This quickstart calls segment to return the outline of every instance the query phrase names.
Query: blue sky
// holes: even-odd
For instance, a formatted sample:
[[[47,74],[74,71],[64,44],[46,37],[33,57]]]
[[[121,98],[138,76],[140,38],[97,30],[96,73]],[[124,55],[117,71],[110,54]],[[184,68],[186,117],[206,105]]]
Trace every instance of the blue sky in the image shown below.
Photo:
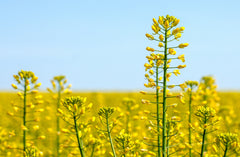
[[[184,0],[180,1],[174,0],[170,1],[140,0],[123,0],[119,1],[111,0],[88,0],[90,1],[72,0],[67,1],[59,0],[43,0],[39,1],[25,0],[0,1],[0,18],[1,22],[0,29],[0,67],[1,73],[0,82],[0,90],[6,90],[11,89],[11,83],[14,83],[12,75],[17,73],[21,69],[33,71],[39,77],[39,81],[42,82],[42,90],[51,85],[49,80],[54,76],[61,74],[66,75],[69,81],[73,85],[73,89],[82,90],[137,90],[146,89],[143,85],[144,81],[144,67],[146,52],[145,47],[153,44],[145,38],[145,33],[151,33],[152,18],[167,14],[175,16],[180,19],[180,25],[186,28],[181,38],[181,42],[189,42],[189,47],[180,52],[186,55],[187,68],[183,70],[181,76],[173,79],[178,82],[183,82],[186,80],[198,80],[205,75],[214,75],[220,90],[229,89],[240,90],[240,54],[239,50],[240,24],[240,1],[236,0],[208,0],[194,1]]]

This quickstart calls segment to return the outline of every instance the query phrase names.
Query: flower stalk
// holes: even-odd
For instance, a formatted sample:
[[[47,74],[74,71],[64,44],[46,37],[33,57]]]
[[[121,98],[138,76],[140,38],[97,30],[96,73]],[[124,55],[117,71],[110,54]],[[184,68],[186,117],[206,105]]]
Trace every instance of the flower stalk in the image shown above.
[[[189,87],[187,93],[188,91],[189,97],[189,102],[188,100],[189,108],[189,114],[188,121],[189,123],[188,128],[189,134],[188,141],[190,146],[189,151],[189,157],[192,157],[192,146],[191,148],[192,142],[192,103],[193,91],[194,87],[198,86],[198,82],[196,81],[189,81],[191,80],[185,82],[188,87]]]
[[[98,113],[98,116],[99,114],[101,120],[104,118],[105,121],[104,121],[100,121],[104,124],[106,128],[106,130],[108,137],[109,142],[111,146],[113,156],[116,157],[116,153],[114,147],[113,141],[111,136],[111,132],[113,128],[116,125],[113,123],[110,124],[109,119],[114,112],[116,110],[113,108],[107,107],[103,107],[102,109],[101,107]],[[111,124],[111,128],[110,126]]]
[[[28,114],[31,114],[35,112],[41,112],[45,110],[41,109],[37,110],[34,111],[36,103],[37,104],[41,104],[44,102],[38,98],[40,98],[43,96],[39,95],[40,96],[35,95],[33,102],[29,103],[28,99],[28,94],[37,94],[38,93],[37,89],[41,86],[41,83],[37,83],[38,77],[36,77],[34,73],[32,71],[28,71],[20,70],[17,75],[13,75],[14,78],[18,85],[19,85],[24,88],[22,89],[18,88],[18,86],[14,84],[12,84],[12,87],[17,90],[19,90],[18,95],[21,98],[22,104],[23,102],[22,106],[16,106],[14,107],[16,112],[19,110],[23,111],[22,112],[22,116],[16,115],[13,114],[15,113],[8,114],[12,116],[21,117],[22,119],[22,124],[21,128],[23,132],[22,133],[22,141],[23,149],[22,147],[23,152],[23,156],[26,156],[27,146],[27,130],[28,132],[30,126],[27,126],[27,123],[31,121],[27,120]],[[31,105],[26,104],[28,103]],[[29,110],[27,109],[28,107],[29,109]]]
[[[57,76],[55,76],[51,81],[53,89],[53,91],[49,88],[46,89],[51,93],[54,91],[55,92],[54,95],[56,92],[57,97],[56,108],[56,112],[58,112],[58,110],[60,107],[62,95],[64,93],[68,94],[71,93],[70,88],[71,88],[71,84],[70,84],[66,87],[63,86],[67,83],[67,80],[65,76],[61,75]],[[57,157],[61,156],[60,155],[60,117],[58,116],[56,116],[56,134],[57,132],[56,137],[56,151]]]
[[[108,117],[106,118],[107,130],[108,136],[111,147],[112,151],[114,157],[116,157],[116,153],[114,147],[111,135],[111,132],[109,126],[109,121]]]
[[[222,133],[218,135],[216,140],[217,144],[219,144],[220,147],[223,148],[224,152],[223,157],[227,157],[228,150],[229,151],[231,150],[234,151],[237,149],[238,149],[238,144],[239,146],[238,139],[238,135],[233,133],[227,132],[229,133]]]
[[[59,113],[61,118],[70,125],[71,128],[75,128],[70,130],[66,129],[62,130],[62,132],[69,133],[76,135],[76,138],[80,155],[82,156],[80,157],[85,157],[85,151],[83,142],[84,138],[86,135],[83,129],[88,130],[89,128],[90,123],[88,121],[87,123],[82,120],[83,119],[84,119],[85,112],[90,110],[92,106],[92,102],[88,105],[86,105],[86,97],[74,96],[70,97],[67,97],[61,101],[61,105],[64,106],[67,113],[66,113],[60,108],[58,109],[58,113]],[[81,118],[81,122],[80,120]]]
[[[216,112],[213,108],[202,106],[198,108],[195,114],[198,118],[199,122],[200,120],[202,131],[202,138],[201,149],[200,156],[203,157],[206,150],[205,147],[206,149],[206,135],[215,131],[217,130],[214,128],[211,129],[211,126],[214,126],[219,120],[214,118],[216,118]]]
[[[56,127],[57,135],[56,139],[57,157],[61,156],[60,155],[59,147],[60,145],[60,134],[59,136],[60,130],[60,120],[58,115],[56,118]],[[60,108],[61,96],[61,90],[60,83],[58,87],[58,91],[57,106],[56,111]]]
[[[74,122],[74,127],[76,134],[78,145],[79,150],[81,155],[81,157],[85,157],[84,151],[83,148],[83,143],[81,137],[79,136],[79,132],[77,123],[77,119],[75,115],[74,116],[73,118]]]
[[[182,65],[171,67],[170,64],[172,59],[178,59],[185,63],[184,54],[177,57],[168,57],[168,55],[176,55],[174,48],[184,48],[188,46],[188,43],[183,43],[176,46],[168,46],[168,42],[175,40],[177,41],[181,36],[181,34],[185,28],[183,27],[175,28],[178,24],[180,20],[172,16],[167,15],[166,17],[160,16],[158,22],[154,17],[152,26],[153,34],[146,34],[146,36],[149,40],[158,41],[158,47],[164,50],[153,49],[155,48],[146,47],[146,50],[152,52],[147,58],[149,63],[145,63],[144,65],[149,74],[145,74],[146,79],[148,80],[148,84],[143,84],[148,88],[155,88],[155,102],[150,102],[156,105],[156,115],[157,145],[157,157],[167,157],[167,126],[166,128],[167,122],[167,98],[178,98],[176,97],[182,98],[182,96],[173,96],[169,91],[168,87],[172,86],[172,89],[175,85],[168,85],[167,83],[172,74],[177,75],[181,74],[178,69],[186,68],[186,65]],[[171,69],[176,69],[169,73],[168,74],[168,70],[173,70]],[[186,85],[176,85],[182,87]],[[144,101],[145,104],[149,101]],[[159,39],[155,38],[156,35]],[[155,77],[154,79],[149,76]],[[162,102],[159,102],[161,98]],[[162,106],[162,112],[160,110]],[[141,92],[144,94],[146,92]]]
[[[206,133],[206,129],[204,127],[202,137],[202,139],[201,152],[200,156],[203,157],[204,156],[205,144]],[[206,121],[207,122],[205,117],[204,125],[206,125]]]
[[[27,113],[26,109],[27,95],[27,88],[26,81],[27,81],[25,77],[24,82],[24,97],[23,104],[24,102],[23,107],[23,126],[26,126],[26,113]],[[24,129],[23,132],[23,152],[27,151],[26,150],[26,129]]]
[[[165,43],[164,52],[164,64],[163,71],[164,69],[163,74],[163,105],[162,110],[163,114],[162,119],[163,126],[162,135],[162,156],[164,157],[168,156],[166,154],[166,129],[167,131],[166,124],[166,106],[167,100],[166,102],[167,96],[166,97],[167,81],[167,56],[168,58],[167,53],[167,29],[163,30],[165,31],[165,36],[164,45]]]

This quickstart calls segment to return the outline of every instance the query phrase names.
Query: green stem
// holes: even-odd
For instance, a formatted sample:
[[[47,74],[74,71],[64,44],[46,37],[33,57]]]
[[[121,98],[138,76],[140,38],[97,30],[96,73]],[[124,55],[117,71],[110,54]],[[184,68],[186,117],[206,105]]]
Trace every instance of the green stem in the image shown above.
[[[125,150],[125,146],[123,141],[122,145],[123,143],[123,154],[124,152],[123,156],[126,157]]]
[[[74,115],[73,119],[74,117],[74,125],[77,138],[78,143],[78,147],[80,151],[81,157],[85,157],[84,150],[83,149],[83,145],[81,139],[81,137],[79,137],[77,123],[76,117]]]
[[[127,105],[127,109],[129,114],[126,115],[126,133],[129,133],[129,129],[128,124],[129,126],[129,120],[130,108],[128,103]]]
[[[201,157],[203,157],[203,155],[205,148],[205,139],[206,133],[206,129],[204,129],[203,133],[202,142],[201,155]],[[207,121],[206,117],[205,116],[204,125],[205,125]]]
[[[204,101],[207,101],[207,96],[208,95],[204,94],[204,98],[203,96]],[[207,144],[207,139],[208,141],[207,137],[205,137],[205,141]],[[208,150],[207,149],[207,147],[204,147],[204,151]],[[207,92],[206,89],[205,88],[204,93],[208,93]],[[206,107],[207,107],[207,104],[209,103],[207,103],[203,106]],[[205,121],[205,123],[206,123],[206,122]]]
[[[160,113],[159,108],[160,110],[159,103],[159,95],[158,82],[159,84],[158,79],[159,79],[158,76],[158,72],[159,70],[157,65],[156,68],[156,103],[157,107],[156,105],[157,109],[157,130],[158,136],[157,134],[158,138],[158,141],[157,139],[158,145],[158,155],[156,156],[160,157],[161,155],[161,144],[160,129]]]
[[[57,157],[61,156],[60,155],[59,151],[60,139],[59,132],[60,134],[60,121],[58,115],[57,118],[57,122],[56,123],[57,127],[56,125],[57,133],[56,143],[57,149]],[[61,94],[61,89],[60,84],[59,82],[58,92],[57,107],[57,111],[60,106]]]
[[[164,57],[164,62],[163,73],[164,71],[163,76],[163,114],[162,119],[163,123],[162,138],[162,156],[165,157],[166,157],[166,86],[167,88],[166,82],[167,76],[166,78],[167,72],[167,29],[165,29],[165,40]]]
[[[203,157],[203,155],[205,147],[205,141],[206,129],[204,129],[202,141],[202,145],[201,152],[201,157]]]
[[[109,138],[109,140],[113,154],[114,157],[116,157],[116,155],[114,147],[111,136],[110,128],[109,127],[109,123],[108,116],[106,116],[106,119],[107,131]]]
[[[192,122],[191,116],[192,118],[192,104],[191,106],[192,102],[192,88],[191,86],[191,91],[189,97],[189,144],[191,147],[192,141],[191,142],[192,131],[190,126]],[[189,157],[192,157],[192,148],[189,148]]]
[[[27,114],[26,110],[26,106],[27,94],[27,90],[26,79],[24,79],[25,83],[24,81],[24,98],[23,102],[24,100],[23,104],[24,102],[23,115],[23,124],[25,128],[26,126],[26,112]],[[26,131],[24,128],[23,133],[23,151],[25,157],[26,145]]]
[[[167,131],[167,138],[168,136],[167,143],[167,156],[169,156],[169,141],[170,141],[169,137],[170,131],[170,126]],[[170,123],[169,122],[169,124],[170,124]]]
[[[224,156],[222,157],[227,157],[228,146],[227,145],[224,151]]]
[[[129,126],[128,128],[129,122],[129,115],[127,115],[126,119],[127,117],[126,124],[126,133],[129,133]]]
[[[95,145],[97,144],[93,144],[92,148],[91,157],[93,157],[94,153]]]

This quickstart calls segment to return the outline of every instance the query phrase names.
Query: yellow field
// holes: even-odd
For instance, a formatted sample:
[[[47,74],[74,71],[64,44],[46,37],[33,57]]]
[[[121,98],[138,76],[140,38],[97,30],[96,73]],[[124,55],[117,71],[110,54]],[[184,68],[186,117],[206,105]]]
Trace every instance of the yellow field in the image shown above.
[[[87,112],[85,116],[81,121],[85,121],[93,117],[96,117],[96,121],[92,123],[89,130],[86,130],[84,137],[86,156],[90,156],[92,152],[92,147],[91,142],[94,143],[91,138],[96,138],[100,143],[96,145],[94,156],[111,156],[111,149],[107,138],[98,128],[105,129],[102,126],[97,114],[99,109],[104,106],[109,106],[117,108],[113,118],[121,115],[116,126],[112,131],[112,138],[114,139],[122,129],[127,129],[126,120],[129,116],[128,130],[132,137],[132,141],[137,143],[134,151],[140,156],[154,156],[155,147],[147,145],[155,143],[153,138],[151,142],[151,130],[149,124],[150,119],[148,112],[149,111],[155,112],[155,104],[142,104],[141,100],[150,97],[137,93],[74,93],[70,95],[87,97],[87,102],[92,102],[93,104],[91,111]],[[32,143],[41,151],[43,156],[56,156],[56,100],[52,98],[52,95],[47,93],[42,93],[44,101],[45,102],[37,107],[45,110],[41,113],[37,114],[40,118],[40,122],[32,122],[28,124],[29,129],[29,133],[27,136],[28,142]],[[2,92],[0,95],[0,117],[1,121],[0,128],[1,155],[18,156],[22,156],[22,151],[14,148],[22,148],[22,129],[21,131],[22,120],[20,117],[10,116],[6,113],[13,111],[13,108],[11,102],[17,102],[21,105],[19,98],[15,93],[6,93]],[[240,93],[234,92],[219,92],[220,100],[220,108],[217,116],[222,118],[221,122],[216,125],[220,128],[210,136],[212,138],[221,132],[226,132],[230,131],[238,134],[240,125],[240,115],[238,114],[240,106]],[[182,126],[179,130],[178,136],[180,136],[179,143],[176,147],[182,150],[172,156],[181,156],[188,151],[185,142],[187,142],[187,126],[186,113],[188,110],[188,105],[180,103],[177,107],[172,109],[171,113],[181,117],[181,121],[180,123]],[[60,133],[61,152],[61,156],[70,156],[75,153],[79,154],[78,149],[69,146],[77,146],[75,135],[71,135],[71,141],[68,133]],[[122,104],[124,99],[126,102],[126,98],[130,98],[136,100],[132,106],[131,114],[127,109],[126,104]],[[193,147],[197,152],[200,148],[200,143],[194,142]],[[216,144],[211,143],[206,147],[210,152],[214,152],[212,146]],[[60,123],[61,128],[67,128],[69,129],[65,122],[61,120]],[[119,148],[115,148],[118,156],[123,151]],[[35,129],[31,129],[38,124],[39,129]],[[11,132],[15,132],[15,136],[10,136]],[[39,136],[46,136],[42,139],[38,139]],[[126,155],[130,156],[131,153],[127,152]],[[145,149],[151,152],[145,152]],[[113,145],[117,145],[115,141]],[[221,154],[223,153],[218,150]],[[196,152],[195,155],[198,156]]]

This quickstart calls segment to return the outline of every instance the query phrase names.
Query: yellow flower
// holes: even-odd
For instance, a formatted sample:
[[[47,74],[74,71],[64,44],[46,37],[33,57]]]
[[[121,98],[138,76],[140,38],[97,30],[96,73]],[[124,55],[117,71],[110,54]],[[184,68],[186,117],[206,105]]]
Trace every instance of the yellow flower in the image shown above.
[[[173,71],[174,75],[178,76],[179,74],[180,76],[180,74],[179,70],[175,70]]]
[[[47,137],[43,135],[41,136],[39,136],[38,139],[45,139]]]
[[[183,53],[182,55],[179,55],[178,58],[179,59],[183,62],[185,62],[185,58]]]
[[[146,50],[149,51],[154,52],[154,49],[153,48],[147,47]]]
[[[154,82],[154,79],[150,78],[147,80],[150,82]]]
[[[41,83],[39,83],[35,85],[34,88],[37,88],[41,86]]]
[[[162,16],[159,16],[159,17],[158,21],[160,25],[163,25],[163,20]]]
[[[176,51],[174,49],[170,48],[169,47],[169,52],[168,50],[169,54],[174,55],[176,54]]]
[[[28,91],[30,91],[31,87],[28,85],[26,89]]]
[[[8,112],[6,113],[10,116],[14,116],[14,113],[12,112]]]
[[[148,39],[153,40],[155,38],[153,36],[149,34],[145,34]]]
[[[63,128],[61,130],[62,133],[69,133],[71,132],[67,129]]]
[[[180,27],[180,30],[181,32],[185,30],[185,27]]]
[[[167,73],[166,76],[167,78],[165,79],[169,82],[170,81],[169,78],[171,77],[172,73]]]
[[[168,88],[171,89],[175,87],[175,85],[169,85]]]
[[[15,136],[15,134],[14,130],[12,131],[10,131],[9,134],[11,136]]]
[[[25,126],[23,125],[22,124],[21,129],[27,131],[29,129]]]
[[[167,32],[167,36],[171,35],[171,31],[169,29]]]
[[[180,21],[180,19],[175,19],[174,23],[173,21],[173,26],[179,25],[178,24]]]
[[[157,33],[157,30],[155,26],[153,24],[151,27],[154,32]]]
[[[158,24],[158,23],[156,19],[154,18],[153,17],[153,21],[157,26]]]
[[[38,77],[34,76],[31,81],[33,83],[35,83],[38,79]]]
[[[18,87],[14,84],[12,84],[12,86],[14,89],[18,89]]]
[[[181,33],[177,33],[175,36],[175,39],[177,39],[181,37]]]
[[[160,26],[159,28],[158,24],[154,24],[153,26],[152,24],[152,30],[157,34],[160,30]]]
[[[152,152],[153,151],[148,151],[148,154],[152,156],[156,156],[156,153]]]
[[[74,113],[78,112],[78,106],[79,105],[75,104],[73,106],[73,111]]]
[[[148,100],[142,99],[141,103],[142,102],[144,104],[150,104],[150,101]]]
[[[181,119],[181,118],[177,116],[173,116],[172,118],[171,116],[171,120],[180,121]]]
[[[182,89],[187,88],[187,87],[186,83],[182,83],[184,84],[179,84],[179,85]]]
[[[161,34],[159,37],[159,38],[162,42],[164,39],[163,35]]]
[[[151,65],[147,63],[145,63],[144,66],[146,69],[145,70],[152,68],[152,65]]]
[[[183,43],[178,46],[180,48],[184,48],[188,46],[190,44],[187,43]]]
[[[172,33],[173,35],[177,34],[180,30],[181,29],[177,28],[173,30]]]
[[[149,70],[149,72],[152,76],[154,73],[154,71],[153,70]]]
[[[185,98],[184,97],[180,97],[180,102],[184,104],[185,104]]]
[[[27,85],[31,84],[30,83],[29,80],[26,80],[25,83]]]
[[[181,69],[182,69],[186,67],[186,65],[180,65],[176,68]]]
[[[147,92],[143,91],[140,91],[140,93],[145,95]]]
[[[169,28],[169,21],[167,19],[164,24],[164,28],[167,29]]]
[[[151,60],[155,59],[151,56],[146,56],[147,59]]]
[[[39,126],[38,125],[34,125],[33,128],[34,130],[38,130],[39,128]]]
[[[161,47],[165,46],[162,44],[164,43],[159,42],[158,46]]]
[[[188,148],[192,148],[192,147],[189,143],[185,143],[185,146]]]
[[[156,64],[158,66],[162,65],[163,63],[164,65],[164,61],[162,60],[158,60]]]
[[[144,77],[149,78],[149,75],[147,74],[144,75],[146,76]]]

